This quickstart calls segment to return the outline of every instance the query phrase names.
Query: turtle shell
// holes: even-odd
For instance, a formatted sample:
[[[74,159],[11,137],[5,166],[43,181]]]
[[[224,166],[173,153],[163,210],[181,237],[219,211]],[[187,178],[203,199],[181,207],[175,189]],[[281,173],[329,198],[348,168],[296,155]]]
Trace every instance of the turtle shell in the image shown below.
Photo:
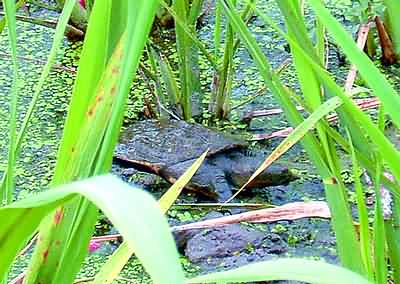
[[[166,166],[175,164],[197,158],[208,149],[208,156],[224,151],[233,149],[246,147],[247,143],[244,140],[215,131],[198,124],[191,124],[184,121],[172,120],[165,122],[160,122],[156,120],[144,120],[128,126],[123,132],[116,150],[115,158],[131,163],[135,168],[135,166],[140,170],[149,171],[154,173],[158,173],[160,169]]]

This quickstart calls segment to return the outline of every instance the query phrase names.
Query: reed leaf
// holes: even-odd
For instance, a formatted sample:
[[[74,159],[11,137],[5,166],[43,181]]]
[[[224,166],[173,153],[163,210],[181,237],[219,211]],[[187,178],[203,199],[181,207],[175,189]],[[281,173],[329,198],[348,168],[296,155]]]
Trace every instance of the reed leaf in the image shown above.
[[[213,273],[187,280],[186,283],[239,283],[262,281],[285,280],[291,280],[317,284],[341,284],[345,283],[372,284],[360,275],[338,266],[319,261],[315,261],[309,260],[292,258],[294,259],[279,259],[251,264],[235,269],[222,272]]]
[[[98,174],[108,171],[111,167],[112,155],[118,136],[123,115],[123,111],[128,91],[137,67],[157,7],[157,1],[138,1],[134,3],[121,1],[96,1],[92,10],[72,99],[62,140],[54,178],[51,184],[56,185]],[[78,270],[82,261],[87,253],[87,246],[97,218],[97,208],[84,198],[78,198],[66,206],[56,210],[55,216],[60,216],[59,225],[54,225],[54,216],[48,217],[41,227],[39,240],[30,269],[26,283],[44,282],[49,283],[70,283]],[[122,30],[118,30],[121,26],[111,28],[112,17],[119,17],[122,21],[126,20],[127,25]],[[117,46],[113,46],[112,32],[120,35]],[[122,11],[118,6],[128,7],[122,14],[113,13],[114,9]],[[46,263],[42,263],[42,255],[47,252]],[[60,243],[59,249],[52,247],[51,243]],[[98,46],[104,46],[99,50]]]
[[[348,133],[349,140],[349,144],[351,148],[352,164],[353,168],[354,184],[356,195],[357,209],[359,220],[360,228],[359,226],[360,244],[361,254],[366,272],[368,276],[368,279],[372,281],[374,278],[374,273],[372,257],[371,252],[371,246],[370,229],[368,216],[368,212],[365,201],[365,197],[362,186],[360,178],[361,169],[360,169],[358,160],[352,143],[350,134]]]
[[[183,112],[183,116],[185,120],[191,119],[192,115],[192,110],[191,97],[193,88],[191,64],[190,60],[191,54],[191,46],[192,44],[190,39],[181,26],[177,22],[175,26],[176,42],[179,65],[179,69],[181,88],[181,93],[180,102]],[[185,26],[191,26],[188,18],[189,8],[189,3],[185,0],[174,0],[173,8],[177,15],[183,22],[182,24]]]
[[[371,61],[365,53],[358,49],[352,38],[343,27],[330,13],[323,5],[320,0],[308,0],[311,6],[319,18],[324,24],[327,29],[349,59],[356,67],[362,77],[369,86],[379,98],[385,107],[385,109],[390,116],[397,127],[400,127],[400,112],[398,111],[400,108],[400,98],[396,92],[376,66]]]
[[[8,27],[8,34],[11,52],[12,66],[13,73],[11,90],[10,95],[10,108],[9,131],[9,145],[8,154],[7,177],[4,184],[1,187],[2,203],[7,204],[12,201],[15,185],[14,174],[16,159],[15,155],[16,133],[17,108],[18,96],[17,92],[18,90],[18,71],[17,48],[16,19],[15,13],[16,15],[15,1],[9,0],[3,0],[3,4],[5,11],[5,17]]]
[[[340,180],[340,176],[337,169],[330,169],[324,156],[320,145],[316,138],[312,134],[308,133],[304,137],[302,141],[302,145],[308,153],[310,159],[315,165],[323,180],[326,194],[333,217],[332,220],[336,234],[339,254],[342,261],[345,266],[363,274],[363,267],[358,244],[353,226],[352,218],[344,194],[344,187]],[[272,93],[274,94],[284,110],[289,122],[295,127],[301,123],[303,119],[293,103],[290,99],[290,95],[279,80],[276,75],[272,73],[270,65],[257,43],[250,33],[241,19],[234,11],[234,7],[230,0],[220,1],[223,6],[225,11],[237,32],[241,37],[265,81],[267,86],[271,88]],[[280,30],[275,23],[271,21],[264,15],[255,10],[257,14],[275,29]],[[303,57],[309,61],[323,69],[303,51]],[[302,51],[300,47],[297,46],[296,41],[290,38],[289,44]],[[253,6],[254,10],[257,7]]]
[[[135,252],[155,283],[183,283],[183,275],[174,241],[169,231],[168,224],[155,200],[147,193],[137,188],[132,188],[115,177],[110,175],[105,175],[65,185],[33,196],[0,209],[0,218],[5,221],[0,230],[0,275],[4,276],[14,258],[27,240],[36,229],[41,220],[60,206],[76,199],[77,194],[83,195],[104,212],[111,221],[119,230],[130,247],[135,248]],[[151,246],[143,245],[149,243],[153,244]]]

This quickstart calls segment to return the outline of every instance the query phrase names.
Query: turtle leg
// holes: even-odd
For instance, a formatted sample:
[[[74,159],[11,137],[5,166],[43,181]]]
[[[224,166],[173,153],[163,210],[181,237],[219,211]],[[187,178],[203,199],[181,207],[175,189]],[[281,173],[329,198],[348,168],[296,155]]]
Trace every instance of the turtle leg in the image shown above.
[[[216,195],[217,201],[220,202],[224,202],[229,199],[232,195],[232,189],[227,180],[225,174],[222,170],[217,169],[214,171],[214,175],[210,182]]]
[[[223,202],[227,200],[232,196],[232,192],[231,187],[228,183],[226,177],[225,172],[218,167],[210,163],[206,160],[196,173],[192,178],[190,182],[186,186],[186,188],[202,193],[206,196],[215,199],[220,202]],[[173,183],[181,176],[194,161],[195,160],[189,160],[184,162],[164,168],[160,171],[160,175],[170,182]]]

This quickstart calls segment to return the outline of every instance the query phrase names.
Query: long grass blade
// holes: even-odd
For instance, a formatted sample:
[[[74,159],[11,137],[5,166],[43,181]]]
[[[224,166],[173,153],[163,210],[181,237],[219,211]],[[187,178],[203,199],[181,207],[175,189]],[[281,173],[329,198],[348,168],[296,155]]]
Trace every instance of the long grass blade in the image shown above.
[[[364,264],[368,277],[368,279],[372,281],[374,278],[374,272],[371,251],[372,253],[371,246],[370,229],[367,208],[365,202],[365,198],[360,178],[361,169],[360,169],[355,151],[352,143],[350,134],[348,133],[350,143],[352,159],[353,168],[354,184],[356,194],[357,208],[359,219],[359,229],[361,254],[363,259]]]
[[[330,264],[320,261],[315,261],[304,259],[294,259],[281,259],[256,263],[248,265],[232,270],[214,273],[187,280],[185,283],[244,283],[256,281],[291,280],[317,284],[341,284],[345,283],[372,284],[368,280],[357,274],[341,267]]]
[[[18,251],[23,246],[25,241],[35,230],[43,218],[61,205],[73,200],[78,194],[83,195],[100,208],[111,221],[119,230],[130,247],[134,248],[137,255],[155,283],[183,283],[183,274],[175,244],[169,229],[168,224],[157,203],[149,194],[137,188],[133,188],[124,183],[114,176],[106,175],[66,185],[53,190],[47,191],[0,209],[0,218],[4,221],[0,229],[0,276],[4,275]],[[150,247],[143,244],[152,243]]]
[[[10,100],[10,109],[9,132],[9,144],[8,155],[7,176],[5,184],[1,186],[2,200],[2,204],[7,204],[12,201],[15,184],[14,177],[14,172],[16,160],[14,149],[16,142],[16,131],[17,109],[18,96],[17,92],[18,88],[18,71],[17,48],[16,19],[16,13],[15,2],[11,0],[3,0],[3,3],[5,11],[5,19],[7,20],[8,30],[8,34],[12,58],[12,67],[13,73]]]
[[[375,279],[377,284],[387,284],[387,263],[385,251],[386,247],[385,229],[384,224],[384,220],[382,206],[381,192],[381,188],[380,176],[382,167],[381,163],[378,163],[377,166],[376,176],[374,180],[375,196],[375,208],[374,225],[373,223],[374,231],[374,236],[373,240],[374,248],[374,258],[376,273]]]

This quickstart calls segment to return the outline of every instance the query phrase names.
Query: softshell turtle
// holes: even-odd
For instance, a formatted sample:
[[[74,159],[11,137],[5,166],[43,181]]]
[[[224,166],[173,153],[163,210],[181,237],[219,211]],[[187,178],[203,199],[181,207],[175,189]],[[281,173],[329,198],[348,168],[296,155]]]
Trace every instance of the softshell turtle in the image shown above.
[[[262,153],[254,153],[247,150],[248,145],[244,140],[214,131],[198,124],[191,124],[183,121],[173,120],[163,123],[153,120],[144,120],[128,126],[123,132],[115,153],[115,160],[125,166],[132,167],[138,170],[155,174],[160,176],[169,182],[174,183],[195,160],[208,149],[208,155],[203,163],[186,188],[195,191],[219,201],[224,201],[232,196],[232,189],[240,187],[256,170],[265,157]],[[248,187],[261,187],[286,184],[296,178],[286,166],[275,163],[255,179]]]

